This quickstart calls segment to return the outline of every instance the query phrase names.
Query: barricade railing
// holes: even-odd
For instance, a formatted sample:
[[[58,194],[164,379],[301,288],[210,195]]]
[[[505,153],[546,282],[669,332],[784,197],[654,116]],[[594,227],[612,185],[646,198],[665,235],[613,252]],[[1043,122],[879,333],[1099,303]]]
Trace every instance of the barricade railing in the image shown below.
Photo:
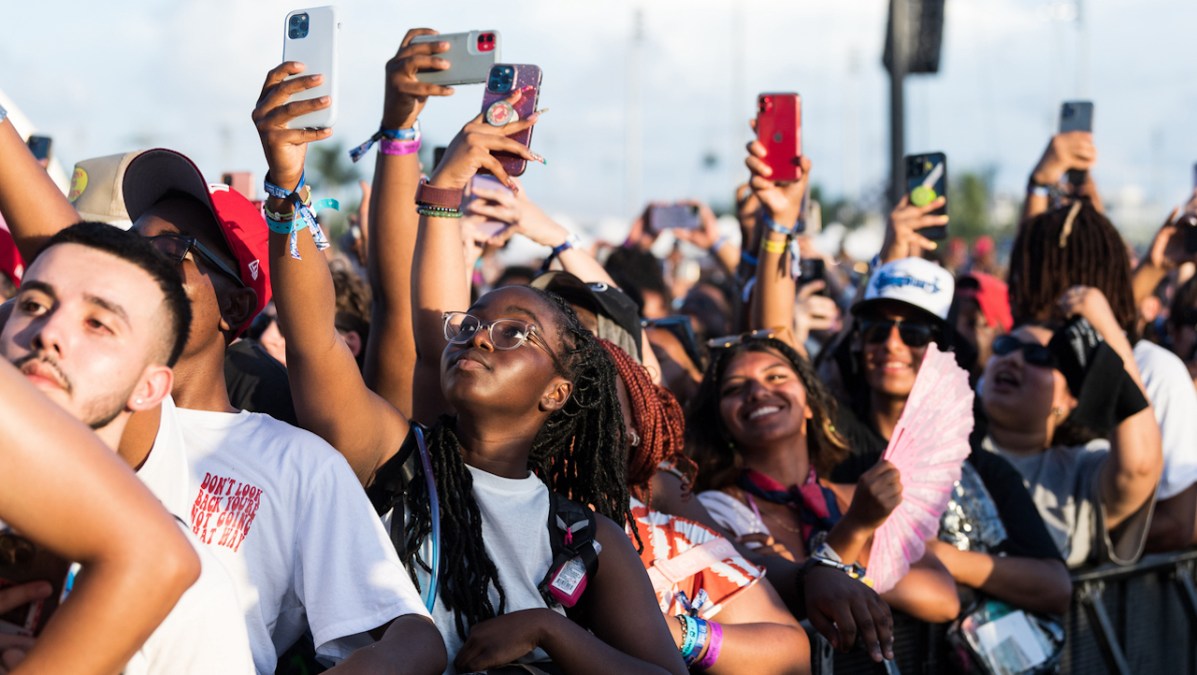
[[[1194,574],[1197,569],[1197,549],[1186,552],[1150,555],[1131,567],[1107,566],[1073,572],[1073,598],[1070,613],[1063,619],[1067,635],[1060,671],[1066,675],[1097,675],[1184,674],[1197,675],[1197,590]],[[947,624],[927,624],[895,612],[895,663],[873,664],[860,649],[846,655],[835,652],[827,641],[810,630],[814,675],[840,675],[873,674],[934,675],[960,672],[948,653]]]

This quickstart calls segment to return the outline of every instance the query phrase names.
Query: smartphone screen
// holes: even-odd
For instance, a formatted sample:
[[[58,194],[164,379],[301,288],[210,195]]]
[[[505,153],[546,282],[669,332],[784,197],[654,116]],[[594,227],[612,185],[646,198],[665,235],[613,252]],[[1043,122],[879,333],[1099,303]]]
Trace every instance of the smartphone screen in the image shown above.
[[[801,99],[797,93],[763,93],[758,96],[756,125],[757,139],[764,146],[766,153],[764,160],[772,171],[770,179],[776,182],[792,182],[797,180],[802,152],[801,125]]]
[[[526,64],[496,64],[490,70],[482,104],[482,111],[488,123],[499,126],[521,119],[526,119],[536,112],[542,79],[542,72],[538,66]],[[521,176],[526,169],[527,161],[521,157],[506,152],[495,152],[506,173],[512,176]],[[534,126],[508,137],[529,147]],[[531,88],[512,106],[505,101],[515,90]]]
[[[49,160],[52,143],[52,137],[41,135],[30,135],[27,140],[27,144],[30,150],[36,159],[43,162]]]
[[[926,206],[942,196],[946,195],[947,186],[946,155],[941,152],[910,155],[905,158],[905,166],[907,193],[910,203],[915,206]],[[936,226],[920,230],[920,234],[932,240],[941,240],[947,237],[947,226]],[[946,205],[931,212],[935,215],[946,215]]]
[[[695,230],[700,226],[698,206],[682,204],[652,206],[649,211],[649,226],[653,231],[658,233],[673,229]]]
[[[512,195],[512,190],[491,175],[487,174],[477,174],[471,181],[467,202],[481,198],[474,196],[474,191],[479,188],[491,191],[499,191]],[[497,220],[487,220],[474,226],[476,232],[483,237],[489,238],[497,235],[508,227],[508,223]]]

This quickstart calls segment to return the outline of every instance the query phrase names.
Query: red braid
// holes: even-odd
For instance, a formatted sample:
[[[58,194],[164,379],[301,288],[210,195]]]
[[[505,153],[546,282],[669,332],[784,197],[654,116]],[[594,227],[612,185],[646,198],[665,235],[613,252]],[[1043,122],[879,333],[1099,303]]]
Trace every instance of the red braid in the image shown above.
[[[611,341],[599,340],[611,356],[616,370],[627,390],[634,426],[641,439],[639,445],[629,449],[627,475],[629,490],[648,505],[651,497],[649,493],[650,481],[662,462],[671,463],[691,485],[698,467],[684,452],[684,416],[680,405],[669,390],[654,383],[646,369]]]

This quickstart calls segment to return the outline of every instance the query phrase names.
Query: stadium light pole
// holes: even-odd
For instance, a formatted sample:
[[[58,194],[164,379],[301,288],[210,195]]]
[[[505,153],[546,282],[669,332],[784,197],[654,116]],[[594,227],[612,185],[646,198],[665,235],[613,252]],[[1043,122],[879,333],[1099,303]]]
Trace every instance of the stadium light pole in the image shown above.
[[[903,195],[905,140],[904,85],[908,64],[908,56],[910,52],[908,23],[909,21],[907,0],[890,0],[890,12],[891,20],[888,27],[892,55],[890,71],[890,153],[891,157],[890,188],[889,192],[892,206],[897,204]]]

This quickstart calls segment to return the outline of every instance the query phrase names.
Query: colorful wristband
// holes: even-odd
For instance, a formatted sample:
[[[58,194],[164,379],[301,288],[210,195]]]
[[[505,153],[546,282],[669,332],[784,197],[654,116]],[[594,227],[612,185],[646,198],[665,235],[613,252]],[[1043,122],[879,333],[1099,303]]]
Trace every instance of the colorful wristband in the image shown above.
[[[777,254],[784,253],[787,249],[787,245],[786,241],[773,240],[767,238],[762,241],[762,248],[766,253]]]
[[[392,140],[383,138],[379,145],[381,154],[388,155],[407,155],[415,153],[419,151],[421,147],[421,141],[418,137],[414,140]]]
[[[712,667],[716,662],[720,654],[723,637],[723,632],[720,624],[716,622],[709,622],[710,630],[710,638],[706,653],[703,657],[694,667],[699,670],[706,670]]]
[[[393,141],[410,142],[419,142],[421,135],[418,119],[410,129],[386,129],[381,127],[371,137],[361,144],[348,151],[353,162],[358,162],[375,143],[385,139]],[[389,153],[384,150],[384,154],[410,154],[410,152],[401,152]]]
[[[302,259],[298,251],[297,234],[301,230],[310,228],[314,243],[318,251],[326,250],[331,245],[317,220],[311,200],[311,191],[310,186],[305,194],[300,194],[306,183],[306,170],[301,176],[295,188],[289,191],[264,179],[264,191],[272,197],[289,202],[292,206],[294,223],[289,230],[289,251],[292,258],[298,260]],[[314,208],[340,208],[336,201],[326,199],[319,202]]]
[[[760,218],[761,222],[769,229],[774,232],[787,236],[792,236],[797,226],[796,222],[794,226],[787,228],[777,223],[769,213],[762,210]]]

